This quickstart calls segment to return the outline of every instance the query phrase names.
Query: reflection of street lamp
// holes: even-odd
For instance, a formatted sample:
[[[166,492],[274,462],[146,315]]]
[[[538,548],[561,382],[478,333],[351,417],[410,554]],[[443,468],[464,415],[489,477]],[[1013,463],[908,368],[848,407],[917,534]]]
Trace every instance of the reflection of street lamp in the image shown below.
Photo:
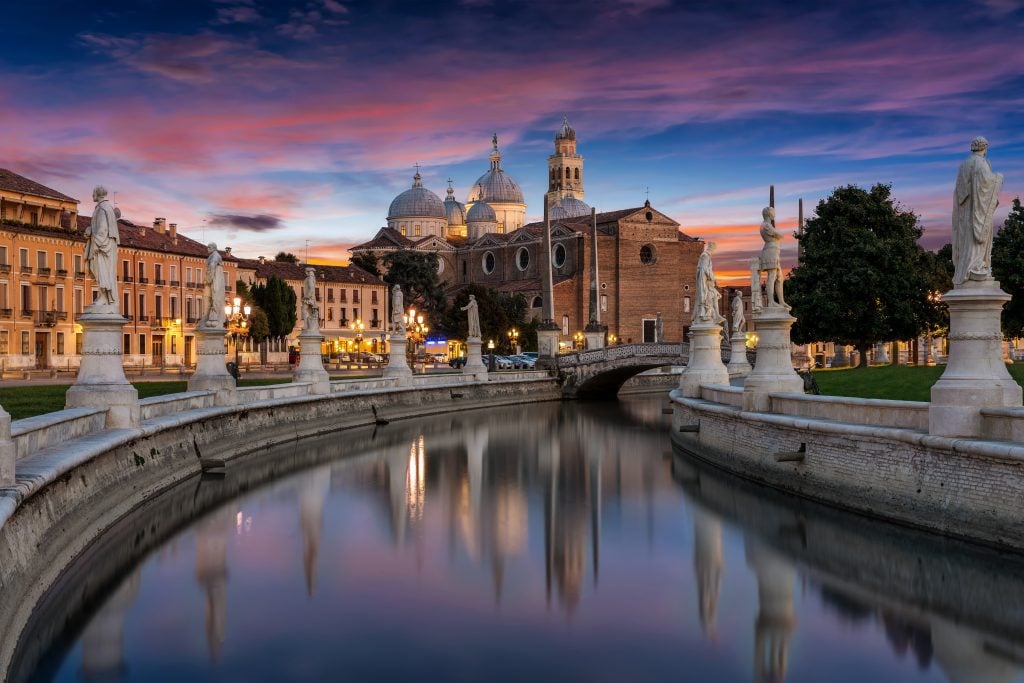
[[[249,304],[243,305],[240,297],[234,297],[232,304],[226,304],[224,307],[225,316],[230,330],[234,338],[235,348],[235,365],[238,366],[239,356],[239,337],[247,336],[248,332],[247,323],[252,310]]]
[[[365,326],[361,319],[357,318],[351,323],[350,328],[355,334],[357,348],[356,355],[356,361],[358,364],[361,360],[361,346],[363,331]]]
[[[493,339],[488,341],[487,347],[489,350],[489,364],[488,368],[491,372],[495,371],[495,359],[494,352],[495,344]]]
[[[617,339],[616,335],[612,333],[608,334],[608,345],[613,345],[616,343]]]
[[[584,345],[584,336],[581,331],[577,331],[573,336],[575,349],[582,349]]]
[[[520,334],[518,330],[514,327],[508,331],[508,335],[510,344],[510,349],[514,354],[518,355],[520,351],[519,350],[518,341]]]

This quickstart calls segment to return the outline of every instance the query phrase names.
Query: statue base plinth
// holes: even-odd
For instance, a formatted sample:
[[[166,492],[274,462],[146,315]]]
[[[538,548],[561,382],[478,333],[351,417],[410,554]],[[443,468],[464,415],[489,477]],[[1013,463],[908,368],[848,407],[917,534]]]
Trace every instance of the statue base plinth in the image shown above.
[[[226,333],[223,327],[200,327],[195,330],[197,350],[197,362],[195,371],[188,381],[188,391],[210,391],[215,392],[215,405],[233,405],[237,403],[236,382],[234,378],[228,371],[226,365],[224,344]]]
[[[942,298],[949,308],[950,326],[948,337],[949,348],[947,365],[940,379],[932,386],[929,410],[929,434],[952,437],[983,437],[981,409],[989,407],[1018,407],[1022,405],[1022,388],[1011,378],[1002,357],[1001,311],[1011,297],[1000,289],[997,280],[969,281],[945,294]]]
[[[607,327],[598,323],[589,323],[584,329],[584,335],[587,349],[590,350],[602,349],[606,346]]]
[[[15,479],[16,448],[11,436],[11,417],[7,412],[0,407],[0,487],[13,486]]]
[[[324,395],[331,392],[329,373],[323,368],[321,345],[324,337],[317,329],[303,330],[298,336],[300,343],[300,358],[299,365],[293,379],[296,383],[311,383],[310,393]]]
[[[722,359],[721,345],[722,337],[722,325],[718,323],[697,323],[690,326],[690,353],[688,362],[681,376],[679,388],[684,397],[699,398],[701,385],[729,385],[729,373]]]
[[[766,412],[770,410],[770,393],[803,393],[803,380],[793,368],[791,352],[790,330],[796,319],[788,313],[788,309],[780,306],[764,307],[753,316],[758,336],[757,354],[754,367],[744,382],[743,407],[745,411]]]
[[[401,385],[409,383],[412,376],[412,370],[408,364],[406,356],[407,348],[407,340],[404,335],[404,331],[400,333],[393,333],[391,338],[388,364],[385,368],[383,374],[384,378],[391,378],[395,379],[397,384]]]
[[[538,369],[557,369],[557,357],[561,333],[561,329],[553,323],[547,322],[540,325],[537,332],[538,338],[538,356],[535,367]]]
[[[747,359],[745,337],[742,332],[735,332],[731,341],[731,348],[730,361],[726,367],[729,374],[730,378],[741,377],[746,376],[753,370]]]
[[[66,392],[66,408],[89,407],[107,407],[106,428],[123,428],[139,426],[140,420],[140,410],[137,391],[128,381],[123,370],[122,336],[123,326],[129,321],[117,312],[102,312],[86,311],[76,320],[82,326],[83,334],[82,358],[76,381]]]
[[[487,366],[483,363],[481,351],[482,340],[478,337],[469,337],[466,342],[467,350],[467,361],[462,370],[463,374],[473,375],[474,379],[481,381],[487,380],[488,374]]]

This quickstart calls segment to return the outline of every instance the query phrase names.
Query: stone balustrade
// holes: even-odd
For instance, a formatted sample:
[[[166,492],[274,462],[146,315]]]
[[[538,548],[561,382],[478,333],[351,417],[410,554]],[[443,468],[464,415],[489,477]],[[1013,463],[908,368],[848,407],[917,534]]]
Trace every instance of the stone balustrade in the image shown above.
[[[188,391],[184,392],[147,398],[139,400],[142,421],[185,411],[211,407],[214,405],[214,393],[209,391]]]
[[[813,395],[790,393],[776,393],[770,395],[771,412],[776,414],[816,418],[861,425],[873,425],[927,431],[929,403],[924,402],[872,399],[849,397]]]
[[[11,422],[11,434],[15,447],[16,461],[48,447],[60,444],[103,430],[105,425],[107,411],[103,408],[70,408]]]

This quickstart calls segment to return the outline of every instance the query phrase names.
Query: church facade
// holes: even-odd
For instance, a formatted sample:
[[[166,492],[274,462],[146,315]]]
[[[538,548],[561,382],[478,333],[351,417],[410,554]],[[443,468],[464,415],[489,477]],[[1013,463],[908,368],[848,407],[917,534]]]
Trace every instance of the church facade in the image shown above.
[[[608,330],[609,343],[654,341],[655,323],[660,313],[665,341],[682,341],[690,322],[695,301],[696,263],[704,243],[680,231],[680,224],[650,204],[597,214],[584,202],[583,157],[576,151],[576,133],[566,119],[555,135],[555,153],[548,158],[548,190],[544,199],[551,222],[552,249],[550,257],[554,286],[554,322],[560,327],[562,348],[570,346],[595,313]],[[373,239],[350,249],[353,254],[371,254],[379,260],[392,251],[407,249],[434,252],[439,256],[439,274],[451,298],[471,284],[525,296],[535,317],[543,316],[542,270],[547,264],[543,250],[544,222],[525,223],[526,206],[521,189],[501,168],[501,157],[495,136],[488,170],[473,186],[465,205],[456,201],[451,186],[445,201],[423,186],[418,172],[412,187],[395,198],[389,210],[388,227],[380,229]],[[591,272],[597,267],[598,312],[589,311]],[[598,262],[594,263],[592,244],[596,234]]]

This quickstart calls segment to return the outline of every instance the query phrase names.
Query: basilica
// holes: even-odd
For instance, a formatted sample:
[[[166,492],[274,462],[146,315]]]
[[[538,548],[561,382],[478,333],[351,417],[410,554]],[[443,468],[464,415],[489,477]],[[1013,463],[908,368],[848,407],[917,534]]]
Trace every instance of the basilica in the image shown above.
[[[563,346],[570,346],[589,321],[597,319],[608,328],[608,342],[654,342],[660,316],[663,331],[661,341],[682,341],[690,322],[695,294],[696,263],[704,242],[681,231],[681,225],[646,202],[641,206],[597,213],[585,201],[583,158],[577,151],[577,133],[566,118],[554,135],[554,152],[548,158],[548,190],[543,198],[551,224],[554,322],[560,326]],[[497,136],[493,136],[488,170],[475,181],[464,204],[457,200],[450,180],[445,200],[423,185],[419,171],[415,174],[411,188],[400,193],[390,204],[386,225],[369,241],[351,248],[352,254],[371,254],[379,260],[389,252],[406,249],[435,252],[439,258],[439,274],[451,297],[470,283],[525,296],[537,318],[543,309],[542,267],[548,262],[543,257],[544,222],[526,223],[527,204],[521,188],[502,168]],[[591,275],[596,273],[597,297],[590,297]],[[592,299],[599,310],[590,311]]]

